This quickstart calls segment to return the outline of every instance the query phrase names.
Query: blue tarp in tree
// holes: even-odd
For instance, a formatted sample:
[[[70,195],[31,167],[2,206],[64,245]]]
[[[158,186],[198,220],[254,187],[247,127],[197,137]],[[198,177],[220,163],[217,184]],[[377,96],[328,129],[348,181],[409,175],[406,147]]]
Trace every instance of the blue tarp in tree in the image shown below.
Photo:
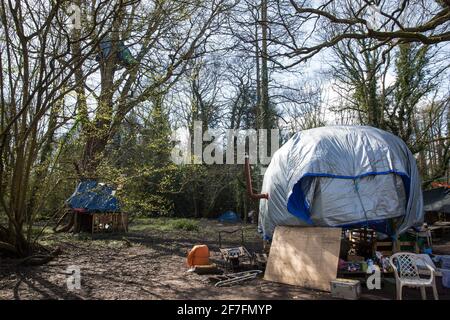
[[[235,223],[240,221],[240,219],[238,215],[235,212],[231,211],[227,211],[221,215],[218,219],[219,222],[228,222]]]
[[[90,212],[116,212],[120,211],[119,201],[113,194],[113,190],[111,187],[101,184],[94,180],[85,180],[79,183],[74,193],[66,201],[71,209],[84,210]]]
[[[119,59],[120,64],[126,67],[132,67],[137,63],[128,47],[125,45],[123,41],[118,42],[117,57],[118,61]],[[110,55],[112,51],[113,46],[110,37],[105,37],[99,44],[101,50],[101,54],[97,55],[96,60],[100,61],[103,59],[107,59]]]

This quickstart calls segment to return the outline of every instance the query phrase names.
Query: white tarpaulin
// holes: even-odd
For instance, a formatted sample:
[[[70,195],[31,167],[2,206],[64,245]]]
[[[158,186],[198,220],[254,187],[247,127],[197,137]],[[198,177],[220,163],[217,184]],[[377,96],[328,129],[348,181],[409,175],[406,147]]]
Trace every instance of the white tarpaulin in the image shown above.
[[[376,128],[364,126],[330,126],[301,131],[292,136],[273,156],[264,176],[262,193],[269,193],[269,200],[260,199],[259,228],[266,239],[271,239],[276,225],[294,226],[298,225],[309,226],[317,226],[354,227],[367,226],[389,235],[400,234],[412,226],[420,225],[423,220],[423,205],[421,183],[415,159],[403,141],[394,135]]]

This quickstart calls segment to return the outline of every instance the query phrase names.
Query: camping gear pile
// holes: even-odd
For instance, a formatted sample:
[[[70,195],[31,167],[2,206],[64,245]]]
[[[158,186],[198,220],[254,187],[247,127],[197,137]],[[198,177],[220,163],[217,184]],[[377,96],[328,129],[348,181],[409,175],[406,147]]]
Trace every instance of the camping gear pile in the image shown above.
[[[219,249],[222,255],[223,260],[225,261],[225,265],[226,269],[236,270],[240,268],[240,263],[243,259],[247,259],[247,260],[252,266],[253,262],[253,257],[245,246],[244,241],[244,231],[242,227],[237,229],[228,231],[229,230],[223,230],[219,231]],[[241,233],[241,245],[232,247],[224,247],[222,241],[223,234],[231,235],[239,232]]]
[[[210,251],[207,245],[196,245],[188,252],[187,259],[187,264],[189,268],[188,272],[194,272],[200,275],[214,275],[208,277],[208,280],[213,283],[218,287],[232,286],[247,281],[254,279],[261,275],[267,260],[267,255],[260,253],[250,253],[244,242],[244,230],[242,227],[229,230],[219,230],[219,250],[221,259],[219,265],[210,261]],[[240,232],[241,246],[226,246],[223,241],[224,235],[230,236]]]
[[[82,231],[94,233],[101,232],[127,231],[128,225],[128,217],[126,213],[121,212],[119,202],[117,198],[114,194],[115,192],[111,187],[93,180],[82,180],[77,186],[75,192],[65,201],[75,217],[74,232],[80,232]]]

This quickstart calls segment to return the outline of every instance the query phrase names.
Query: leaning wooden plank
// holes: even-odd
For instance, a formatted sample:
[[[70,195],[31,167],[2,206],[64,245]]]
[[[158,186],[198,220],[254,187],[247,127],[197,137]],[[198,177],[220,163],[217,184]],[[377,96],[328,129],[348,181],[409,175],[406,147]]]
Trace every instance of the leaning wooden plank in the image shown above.
[[[336,280],[339,256],[341,236],[341,228],[299,227],[277,226],[275,230],[264,278],[266,280],[327,291],[330,291],[330,281]]]

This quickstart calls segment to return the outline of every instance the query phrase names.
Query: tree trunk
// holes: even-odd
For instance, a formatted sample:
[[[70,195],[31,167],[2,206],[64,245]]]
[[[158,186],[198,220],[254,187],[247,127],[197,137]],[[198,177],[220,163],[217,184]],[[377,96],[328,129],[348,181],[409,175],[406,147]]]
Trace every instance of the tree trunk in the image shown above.
[[[269,88],[268,65],[268,48],[267,39],[268,35],[267,16],[267,0],[262,0],[261,5],[261,26],[262,30],[261,49],[261,97],[260,106],[262,118],[262,128],[267,129],[271,128],[270,120],[269,101],[269,94],[268,92]]]

